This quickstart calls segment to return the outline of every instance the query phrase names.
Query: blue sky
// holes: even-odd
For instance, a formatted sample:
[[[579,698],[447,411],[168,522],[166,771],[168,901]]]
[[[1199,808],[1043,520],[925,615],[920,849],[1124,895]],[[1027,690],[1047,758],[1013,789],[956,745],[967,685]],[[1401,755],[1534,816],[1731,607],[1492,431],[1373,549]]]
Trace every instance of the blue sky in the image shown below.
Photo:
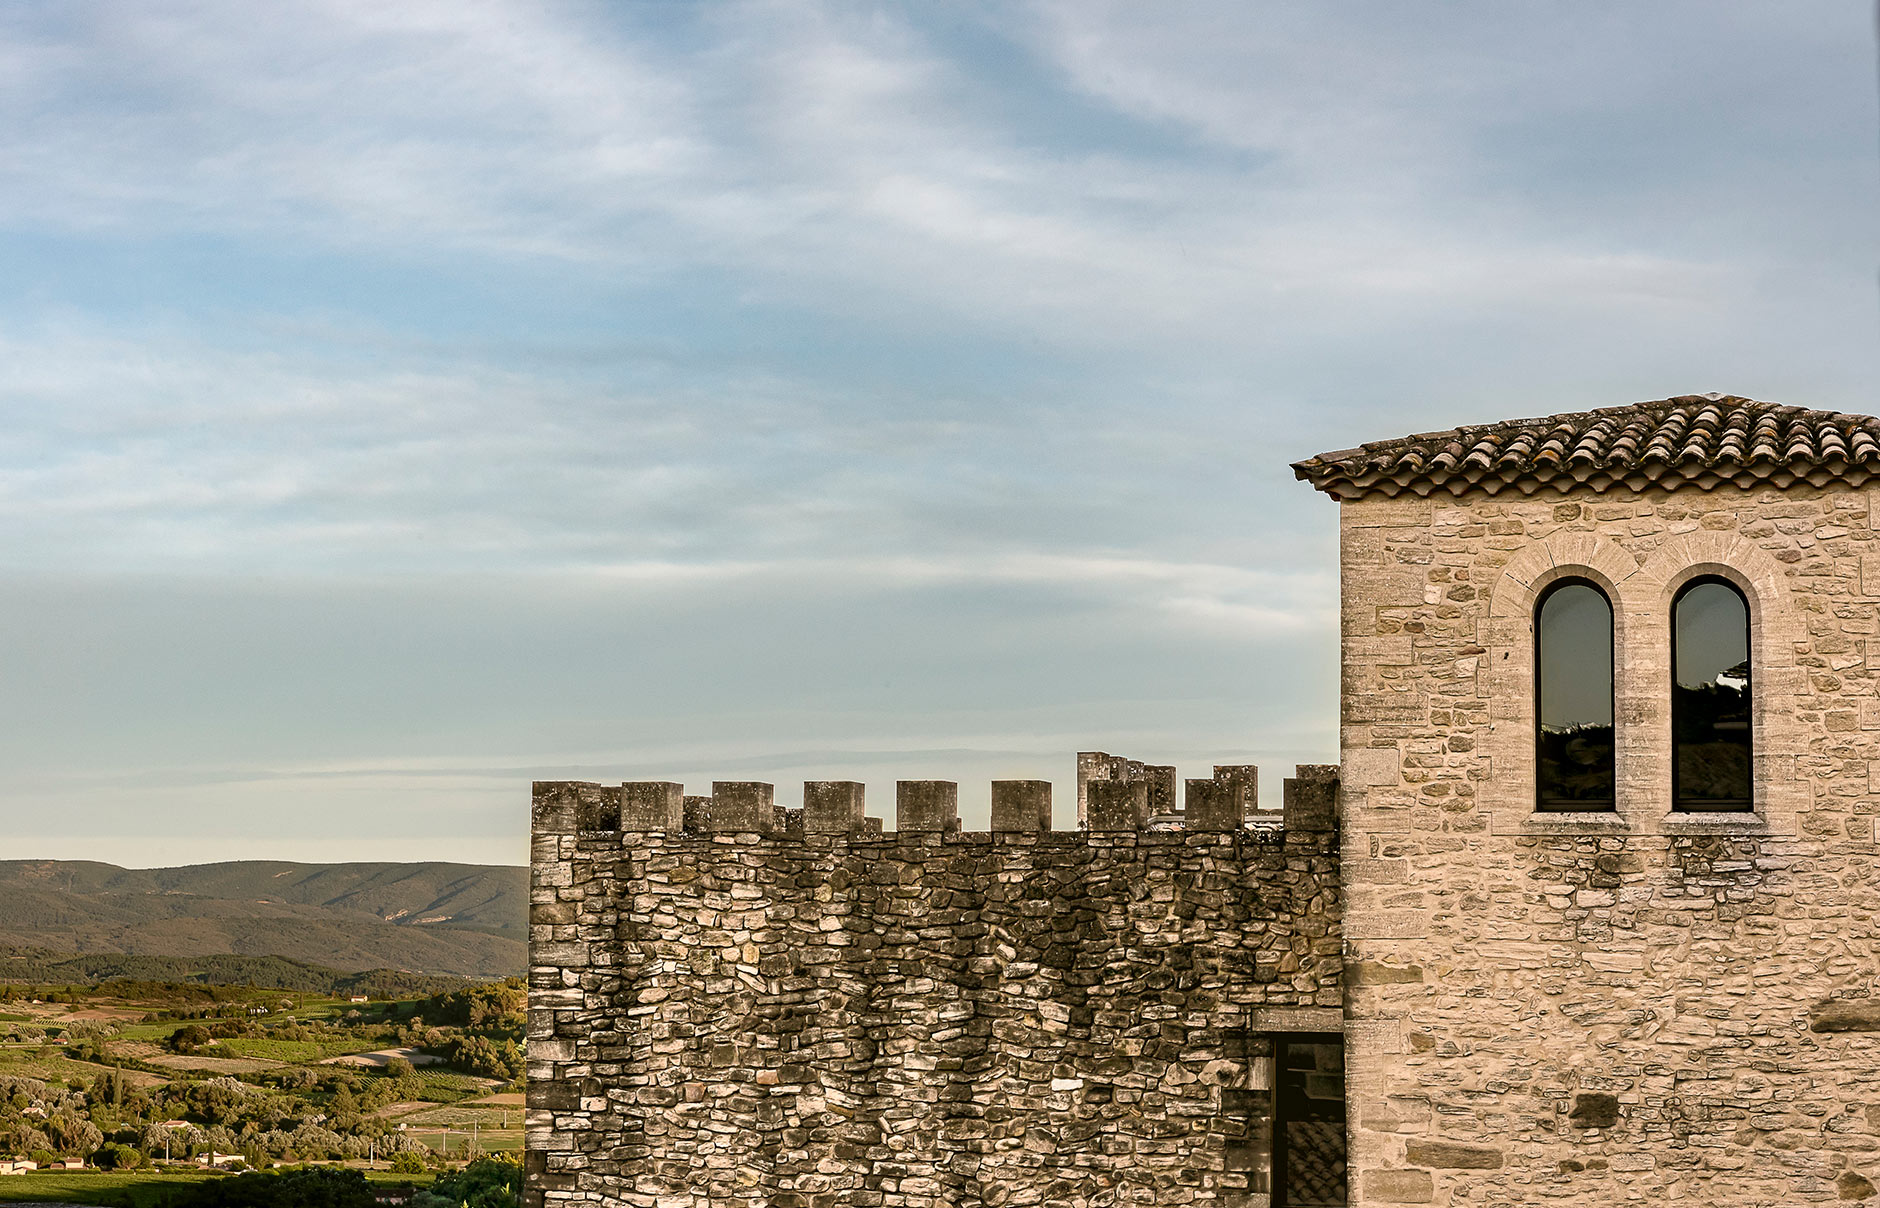
[[[896,777],[958,778],[970,821],[994,776],[1054,778],[1066,792],[1075,749],[1101,747],[1206,773],[1212,762],[1260,762],[1268,795],[1291,764],[1336,759],[1335,509],[1287,471],[1299,456],[1405,432],[1709,390],[1870,412],[1880,365],[1873,11],[1866,4],[944,4],[283,3],[19,3],[0,8],[0,722],[6,854],[157,864],[237,857],[523,860],[529,779],[774,779],[788,804],[804,778],[861,778],[886,814]]]

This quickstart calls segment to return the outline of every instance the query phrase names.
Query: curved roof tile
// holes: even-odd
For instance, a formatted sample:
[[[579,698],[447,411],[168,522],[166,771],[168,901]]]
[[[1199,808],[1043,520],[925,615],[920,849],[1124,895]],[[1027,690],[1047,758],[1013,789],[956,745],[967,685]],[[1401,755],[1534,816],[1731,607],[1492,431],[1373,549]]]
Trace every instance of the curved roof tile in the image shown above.
[[[1318,455],[1293,464],[1296,476],[1339,498],[1482,489],[1492,493],[1511,486],[1525,493],[1550,484],[1561,491],[1586,481],[1600,490],[1693,484],[1707,490],[1726,482],[1747,487],[1765,479],[1863,482],[1880,475],[1880,418],[1812,410],[1733,396],[1693,395],[1564,415],[1507,421],[1363,444],[1359,448]]]

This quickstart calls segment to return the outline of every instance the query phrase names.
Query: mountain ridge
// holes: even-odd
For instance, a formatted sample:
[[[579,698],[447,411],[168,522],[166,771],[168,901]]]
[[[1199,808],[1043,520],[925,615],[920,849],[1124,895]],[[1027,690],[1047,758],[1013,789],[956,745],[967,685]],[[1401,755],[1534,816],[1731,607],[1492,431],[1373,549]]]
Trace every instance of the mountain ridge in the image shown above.
[[[135,870],[97,861],[0,860],[0,945],[85,954],[112,953],[152,957],[275,956],[351,972],[381,968],[464,977],[519,976],[526,963],[527,867],[446,862],[350,862],[234,861]]]

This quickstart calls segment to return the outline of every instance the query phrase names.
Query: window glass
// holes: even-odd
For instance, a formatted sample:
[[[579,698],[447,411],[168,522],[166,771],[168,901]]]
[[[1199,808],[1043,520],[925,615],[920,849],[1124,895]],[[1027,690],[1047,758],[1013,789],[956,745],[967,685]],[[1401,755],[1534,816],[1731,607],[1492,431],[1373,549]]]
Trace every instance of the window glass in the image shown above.
[[[1540,602],[1537,620],[1538,808],[1574,810],[1611,809],[1615,803],[1615,759],[1613,713],[1613,634],[1611,606],[1602,591],[1583,581],[1567,581],[1549,590]]]
[[[1699,580],[1680,593],[1674,604],[1673,686],[1674,808],[1682,810],[1748,810],[1752,803],[1751,714],[1748,610],[1745,598],[1732,586],[1717,579]]]

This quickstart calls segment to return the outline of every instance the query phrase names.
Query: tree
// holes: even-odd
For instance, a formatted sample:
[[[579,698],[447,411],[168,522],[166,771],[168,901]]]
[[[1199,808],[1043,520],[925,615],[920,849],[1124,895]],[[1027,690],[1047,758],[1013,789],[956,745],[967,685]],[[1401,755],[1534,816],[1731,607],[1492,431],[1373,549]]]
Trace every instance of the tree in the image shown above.
[[[212,1039],[208,1029],[200,1025],[192,1024],[177,1029],[171,1034],[166,1043],[171,1050],[178,1053],[193,1053]]]
[[[138,1168],[148,1164],[145,1155],[131,1146],[116,1142],[109,1142],[102,1146],[92,1157],[93,1163],[101,1168],[117,1170],[129,1170]]]
[[[426,1168],[422,1157],[413,1150],[403,1150],[394,1155],[390,1164],[390,1168],[394,1173],[409,1174],[423,1174]]]
[[[522,1169],[520,1162],[509,1155],[492,1155],[476,1159],[458,1172],[439,1178],[432,1188],[413,1197],[412,1208],[519,1208],[521,1203]]]

